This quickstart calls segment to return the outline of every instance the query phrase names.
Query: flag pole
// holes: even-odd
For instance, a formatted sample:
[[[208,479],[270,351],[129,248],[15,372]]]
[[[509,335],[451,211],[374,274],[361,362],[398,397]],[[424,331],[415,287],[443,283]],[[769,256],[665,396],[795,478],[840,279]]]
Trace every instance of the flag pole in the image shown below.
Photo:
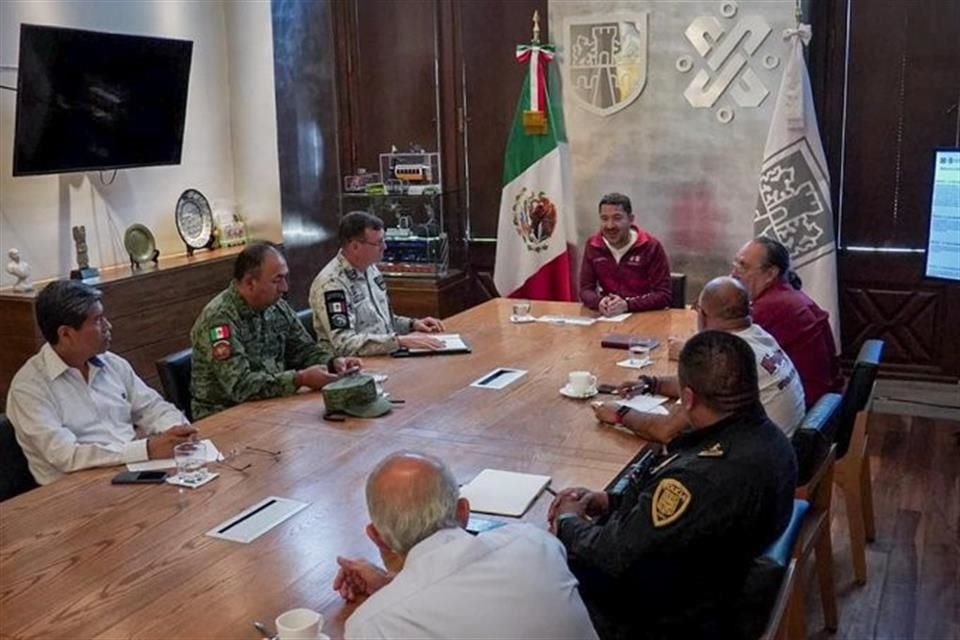
[[[535,10],[533,14],[532,21],[533,22],[532,35],[531,43],[535,45],[540,45],[540,36],[539,15],[539,11]]]

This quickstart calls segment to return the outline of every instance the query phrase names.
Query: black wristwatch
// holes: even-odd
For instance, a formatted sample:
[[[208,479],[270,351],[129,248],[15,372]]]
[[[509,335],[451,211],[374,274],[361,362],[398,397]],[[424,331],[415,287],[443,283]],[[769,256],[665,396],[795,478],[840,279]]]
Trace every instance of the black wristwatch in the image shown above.
[[[622,405],[616,410],[615,424],[623,424],[625,416],[631,411],[630,407],[626,405]]]

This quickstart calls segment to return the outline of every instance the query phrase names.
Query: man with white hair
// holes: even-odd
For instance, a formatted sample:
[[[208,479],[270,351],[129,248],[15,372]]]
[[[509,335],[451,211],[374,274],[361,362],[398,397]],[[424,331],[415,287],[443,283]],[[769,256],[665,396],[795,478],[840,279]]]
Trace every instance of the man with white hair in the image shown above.
[[[473,536],[464,530],[471,510],[467,499],[459,496],[458,483],[448,468],[437,458],[416,452],[398,452],[385,457],[367,478],[366,497],[371,521],[366,530],[388,566],[399,566],[396,571],[383,570],[366,561],[337,557],[340,569],[332,586],[348,601],[370,596],[346,621],[346,638],[597,638],[577,588],[577,582],[568,569],[562,545],[545,531],[528,524],[511,524]]]

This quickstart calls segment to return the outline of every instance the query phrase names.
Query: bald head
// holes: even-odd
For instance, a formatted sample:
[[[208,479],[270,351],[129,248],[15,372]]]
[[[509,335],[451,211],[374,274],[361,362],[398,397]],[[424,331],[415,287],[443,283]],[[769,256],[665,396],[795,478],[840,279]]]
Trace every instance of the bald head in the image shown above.
[[[734,278],[727,276],[711,279],[704,287],[700,295],[699,304],[702,311],[700,315],[702,325],[700,330],[709,329],[734,330],[747,327],[750,323],[750,300],[748,291],[741,282]]]
[[[457,516],[459,489],[456,480],[448,468],[437,458],[423,453],[404,451],[391,454],[378,464],[368,478],[366,488],[366,498],[371,521],[383,540],[394,552],[404,555],[414,546],[440,529],[457,527],[461,525]]]

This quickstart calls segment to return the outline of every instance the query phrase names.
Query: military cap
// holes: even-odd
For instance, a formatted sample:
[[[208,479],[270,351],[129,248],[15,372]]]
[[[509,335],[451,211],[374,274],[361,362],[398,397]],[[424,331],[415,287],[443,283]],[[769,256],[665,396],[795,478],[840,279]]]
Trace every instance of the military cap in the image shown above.
[[[392,406],[388,399],[379,395],[373,377],[366,374],[354,374],[345,376],[324,386],[322,390],[326,412],[330,414],[342,413],[357,417],[368,418],[381,416],[389,412]]]

